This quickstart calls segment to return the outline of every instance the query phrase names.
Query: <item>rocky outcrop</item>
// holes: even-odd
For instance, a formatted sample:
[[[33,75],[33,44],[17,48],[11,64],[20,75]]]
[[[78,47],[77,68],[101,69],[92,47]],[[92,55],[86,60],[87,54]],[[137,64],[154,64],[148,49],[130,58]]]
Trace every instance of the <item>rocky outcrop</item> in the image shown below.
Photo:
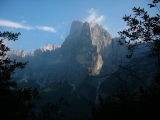
[[[95,75],[99,74],[101,69],[103,65],[103,60],[102,55],[105,48],[110,44],[112,39],[110,34],[101,26],[97,24],[93,26],[92,26],[88,23],[87,22],[83,23],[80,21],[74,21],[71,26],[70,34],[69,35],[64,42],[62,46],[62,52],[64,56],[69,59],[75,59],[76,61],[87,69],[90,75]]]

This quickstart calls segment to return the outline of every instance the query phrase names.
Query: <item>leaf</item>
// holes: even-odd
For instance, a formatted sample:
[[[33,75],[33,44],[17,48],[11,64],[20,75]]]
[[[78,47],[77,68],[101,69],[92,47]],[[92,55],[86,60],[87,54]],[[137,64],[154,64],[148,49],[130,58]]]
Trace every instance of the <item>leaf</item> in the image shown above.
[[[153,4],[148,4],[150,8],[155,7],[155,5]]]

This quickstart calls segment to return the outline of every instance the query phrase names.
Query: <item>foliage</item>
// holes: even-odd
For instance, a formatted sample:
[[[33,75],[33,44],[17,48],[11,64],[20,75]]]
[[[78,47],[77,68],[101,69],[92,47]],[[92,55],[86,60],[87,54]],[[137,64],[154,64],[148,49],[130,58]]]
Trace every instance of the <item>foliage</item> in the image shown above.
[[[0,85],[1,89],[4,88],[9,89],[7,88],[15,86],[15,83],[10,81],[11,79],[11,73],[13,73],[14,72],[16,68],[22,68],[24,67],[26,63],[16,62],[15,60],[11,60],[7,55],[7,52],[11,49],[4,44],[5,40],[10,40],[8,41],[12,40],[14,41],[18,39],[18,37],[20,34],[21,33],[16,33],[16,34],[8,32],[5,32],[1,33],[0,31],[0,39],[1,37],[0,42]]]
[[[122,37],[123,38],[127,38],[127,40],[125,41],[128,48],[131,52],[133,55],[133,50],[140,44],[145,42],[146,43],[151,43],[149,44],[148,44],[151,49],[152,53],[156,56],[159,64],[160,64],[160,15],[160,11],[158,7],[160,0],[152,0],[152,3],[147,5],[152,9],[157,9],[158,11],[156,14],[152,15],[147,11],[143,8],[137,7],[139,8],[135,7],[131,10],[133,10],[134,15],[125,15],[123,18],[123,19],[127,24],[127,28],[119,32],[119,33]]]
[[[5,45],[6,41],[13,41],[17,40],[20,33],[2,32],[0,32],[0,112],[1,118],[8,120],[14,119],[17,120],[22,120],[29,119],[30,114],[31,116],[31,111],[33,107],[32,101],[34,97],[38,94],[36,90],[32,90],[31,88],[19,88],[16,86],[16,82],[12,80],[12,76],[14,72],[17,68],[19,68],[21,69],[25,67],[26,63],[18,62],[16,60],[12,60],[7,56],[7,52],[11,49]]]

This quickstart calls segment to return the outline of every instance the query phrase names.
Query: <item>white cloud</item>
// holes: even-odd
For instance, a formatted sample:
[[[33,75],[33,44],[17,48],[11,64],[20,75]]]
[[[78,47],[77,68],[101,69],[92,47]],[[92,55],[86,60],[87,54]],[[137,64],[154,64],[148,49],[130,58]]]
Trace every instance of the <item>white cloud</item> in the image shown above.
[[[52,32],[54,33],[58,31],[55,30],[55,28],[46,26],[37,26],[36,28],[40,30]]]
[[[28,26],[18,23],[6,20],[4,20],[0,19],[0,26],[8,27],[15,28],[19,28],[28,30],[33,29],[31,26]]]
[[[0,19],[0,26],[8,27],[12,28],[16,28],[17,30],[17,28],[22,29],[31,30],[32,29],[46,31],[55,33],[56,32],[57,32],[55,28],[48,26],[38,26],[36,27],[32,26],[28,26],[20,23],[7,20]]]
[[[89,16],[84,20],[86,21],[90,23],[96,24],[95,23],[101,24],[105,19],[105,16],[103,15],[99,15],[95,9],[94,8],[90,8],[92,9],[89,9],[88,13],[89,11]]]

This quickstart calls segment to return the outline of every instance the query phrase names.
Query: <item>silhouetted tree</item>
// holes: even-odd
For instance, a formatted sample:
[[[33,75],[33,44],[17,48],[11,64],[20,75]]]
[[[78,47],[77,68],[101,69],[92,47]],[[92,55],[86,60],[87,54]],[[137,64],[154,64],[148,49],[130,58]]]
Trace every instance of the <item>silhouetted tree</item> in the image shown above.
[[[22,69],[27,64],[25,63],[15,61],[17,60],[12,60],[7,56],[7,52],[11,49],[5,45],[6,41],[13,41],[17,40],[20,33],[2,32],[0,32],[0,119],[5,120],[20,120],[31,119],[30,117],[32,116],[31,111],[33,106],[32,101],[32,100],[37,94],[36,90],[32,90],[31,88],[19,88],[16,86],[16,82],[12,80],[12,76],[15,70],[18,68]]]
[[[159,5],[160,0],[152,0],[152,3],[147,5],[152,9],[155,8],[158,12],[153,15],[149,14],[149,12],[144,9],[139,7],[140,8],[135,7],[132,9],[134,14],[135,15],[125,15],[123,18],[123,19],[127,24],[127,28],[119,32],[120,35],[124,38],[126,38],[125,45],[127,45],[129,50],[131,51],[131,54],[127,56],[131,57],[134,49],[136,49],[134,48],[140,44],[145,43],[149,43],[151,44],[147,44],[151,49],[153,55],[156,56],[157,60],[157,62],[160,66],[160,13],[159,15],[160,11],[158,4]],[[121,44],[123,43],[121,42],[120,42]]]

